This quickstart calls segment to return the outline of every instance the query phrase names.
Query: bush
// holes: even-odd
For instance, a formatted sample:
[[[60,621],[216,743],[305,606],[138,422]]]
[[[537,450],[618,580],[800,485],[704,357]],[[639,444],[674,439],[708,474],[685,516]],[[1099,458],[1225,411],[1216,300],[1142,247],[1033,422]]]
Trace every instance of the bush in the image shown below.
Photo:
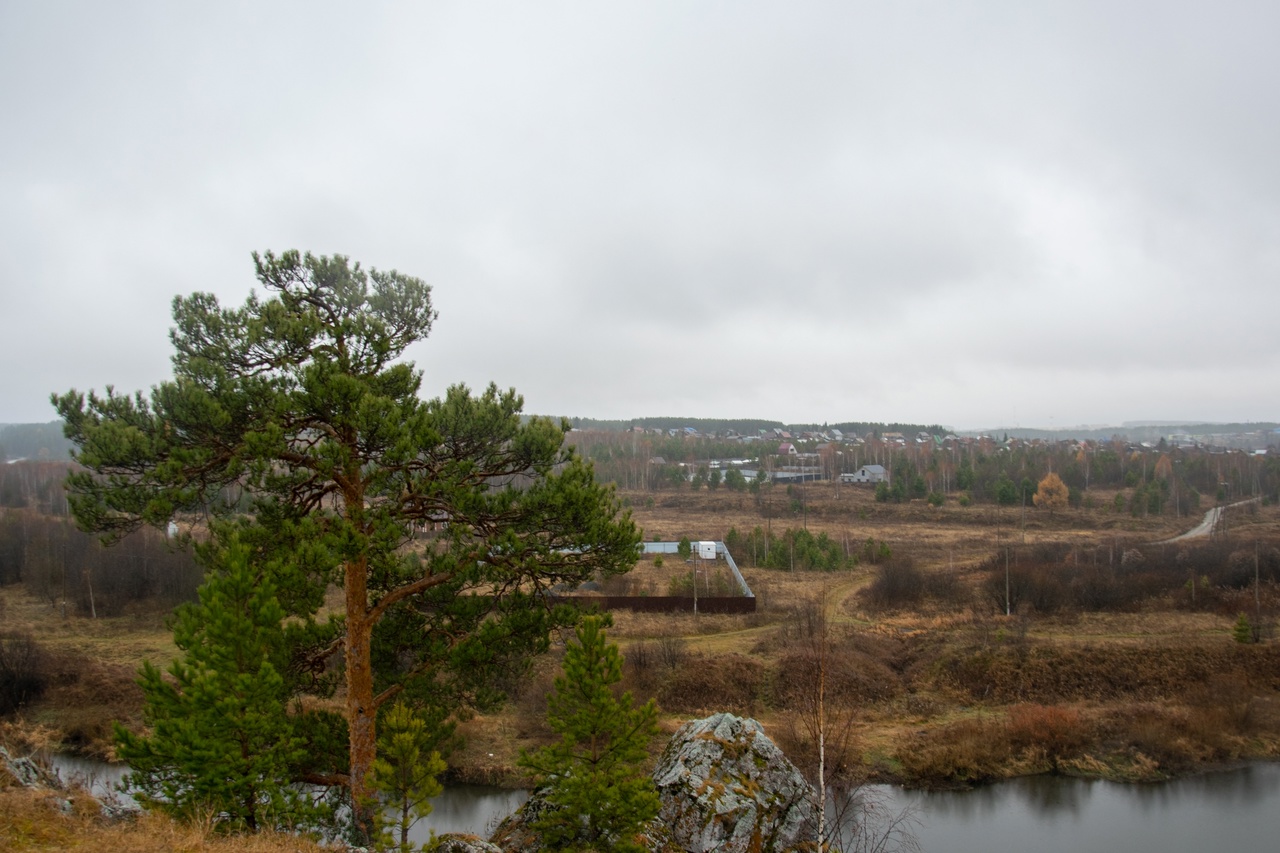
[[[918,782],[954,783],[977,783],[1000,777],[1009,756],[1009,746],[1001,732],[991,722],[970,719],[957,722],[933,731],[899,749],[897,756],[907,777]]]
[[[915,605],[922,599],[925,589],[925,579],[923,574],[909,558],[898,558],[880,564],[876,570],[876,576],[864,593],[866,600],[874,606],[883,609],[899,609]]]
[[[1041,749],[1056,769],[1060,760],[1076,757],[1089,742],[1089,733],[1081,721],[1079,713],[1073,709],[1037,704],[1018,704],[1010,709],[1007,721],[1007,734],[1010,745],[1017,749]]]
[[[728,711],[741,715],[755,714],[764,673],[763,664],[756,659],[737,654],[725,654],[707,657],[700,657],[673,671],[658,692],[659,703],[666,712],[691,714]]]
[[[887,665],[869,656],[850,649],[844,643],[832,643],[825,656],[825,699],[839,707],[852,704],[862,706],[892,698],[899,690],[897,677]],[[802,710],[811,703],[815,685],[818,681],[820,662],[819,653],[813,646],[787,651],[779,658],[773,680],[774,700],[782,709]]]
[[[40,698],[49,683],[45,655],[33,639],[26,634],[0,638],[0,717],[9,715]]]
[[[685,660],[687,647],[685,641],[680,637],[665,635],[657,640],[657,654],[658,662],[669,671],[673,671],[679,668]]]

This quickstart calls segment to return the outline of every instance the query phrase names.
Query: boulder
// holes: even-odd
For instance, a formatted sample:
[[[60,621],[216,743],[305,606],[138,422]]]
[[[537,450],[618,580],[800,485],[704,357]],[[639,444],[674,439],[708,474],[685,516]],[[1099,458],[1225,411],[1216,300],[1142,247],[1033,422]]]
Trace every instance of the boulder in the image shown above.
[[[47,788],[53,790],[63,790],[65,786],[57,775],[29,757],[12,757],[5,747],[0,746],[0,771],[11,778],[15,784],[25,787]]]
[[[525,853],[544,849],[541,835],[533,828],[533,824],[549,810],[555,807],[546,800],[546,788],[535,790],[521,807],[501,823],[489,840],[505,853]],[[641,842],[646,849],[658,853],[681,853],[683,848],[673,842],[668,828],[658,818],[644,827],[640,834]]]
[[[669,742],[653,774],[662,802],[659,821],[667,826],[676,844],[689,853],[716,851],[731,853],[782,851],[791,849],[812,837],[816,822],[815,791],[764,731],[759,722],[723,713],[684,724]]]
[[[437,853],[502,853],[502,848],[469,834],[451,833],[436,837],[436,846],[432,848]]]
[[[531,826],[552,806],[545,800],[545,789],[538,789],[533,791],[527,800],[513,813],[502,821],[491,836],[490,841],[500,849],[512,853],[523,850],[537,850],[542,848],[541,835]]]

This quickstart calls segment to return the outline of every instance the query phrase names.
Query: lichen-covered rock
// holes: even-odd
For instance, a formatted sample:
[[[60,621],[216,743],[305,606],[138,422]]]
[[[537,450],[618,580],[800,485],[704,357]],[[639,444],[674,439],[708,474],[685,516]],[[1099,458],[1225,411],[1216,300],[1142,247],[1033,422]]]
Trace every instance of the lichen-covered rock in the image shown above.
[[[687,723],[676,732],[661,758],[653,774],[662,802],[659,820],[668,826],[676,844],[690,853],[755,851],[780,853],[800,844],[811,836],[816,821],[813,788],[765,733],[757,721],[723,713]]]
[[[545,789],[539,789],[534,791],[521,807],[502,821],[491,836],[490,841],[504,851],[538,850],[542,848],[541,835],[531,827],[552,806],[545,800]]]
[[[438,836],[436,845],[433,849],[438,853],[502,853],[502,849],[473,835],[457,833],[452,833]]]
[[[545,799],[546,789],[539,789],[534,791],[521,807],[501,823],[490,838],[491,842],[505,853],[525,853],[544,849],[542,837],[533,827],[534,823],[549,810],[556,808]],[[678,853],[683,849],[672,840],[668,827],[658,818],[646,825],[640,834],[640,842],[647,849],[656,853]]]
[[[0,771],[9,777],[18,785],[25,787],[35,787],[56,790],[63,790],[65,786],[57,776],[29,757],[12,757],[4,747],[0,747]]]

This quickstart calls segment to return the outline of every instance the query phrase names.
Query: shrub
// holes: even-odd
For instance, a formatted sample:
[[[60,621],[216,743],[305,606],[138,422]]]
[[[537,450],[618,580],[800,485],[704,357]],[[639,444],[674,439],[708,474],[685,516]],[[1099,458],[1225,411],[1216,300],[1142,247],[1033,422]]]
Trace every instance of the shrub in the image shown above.
[[[687,646],[682,638],[674,636],[664,635],[657,640],[657,655],[659,663],[669,671],[673,671],[681,666],[685,659]]]
[[[973,783],[998,778],[1009,755],[1009,744],[992,723],[982,720],[963,720],[935,730],[900,748],[896,755],[907,777],[918,782]]]
[[[1011,747],[1023,749],[1042,749],[1056,769],[1060,760],[1070,758],[1079,754],[1089,741],[1088,733],[1077,711],[1067,708],[1037,704],[1018,704],[1010,709],[1007,720],[1007,734]]]
[[[738,654],[726,654],[699,658],[673,671],[658,692],[659,702],[665,711],[688,714],[728,711],[742,715],[751,715],[755,713],[764,673],[763,664],[758,660]]]
[[[0,638],[0,717],[9,715],[41,697],[48,684],[45,655],[33,639],[26,634]]]
[[[925,577],[925,589],[926,595],[940,603],[949,604],[957,608],[965,606],[969,597],[967,588],[960,583],[955,573],[947,570],[941,570],[928,573]]]
[[[909,558],[899,558],[880,564],[876,570],[876,576],[864,593],[868,602],[877,607],[884,609],[899,609],[917,604],[923,596],[925,589],[924,575]]]
[[[827,701],[842,706],[849,704],[864,705],[892,698],[898,691],[898,681],[889,666],[866,655],[851,650],[838,643],[833,643],[825,656],[825,692]],[[773,679],[773,699],[782,708],[797,710],[811,702],[814,688],[818,681],[820,662],[819,653],[812,645],[784,653],[778,661]]]

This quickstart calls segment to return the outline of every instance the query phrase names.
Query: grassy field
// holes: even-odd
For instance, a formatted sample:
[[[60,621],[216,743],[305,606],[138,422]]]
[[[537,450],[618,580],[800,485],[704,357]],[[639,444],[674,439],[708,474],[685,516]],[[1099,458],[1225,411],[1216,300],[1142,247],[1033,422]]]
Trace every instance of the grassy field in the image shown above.
[[[1280,560],[1280,511],[1271,506],[1233,512],[1226,542],[1158,543],[1199,523],[1199,516],[1142,518],[1112,509],[1112,493],[1090,493],[1093,508],[1047,512],[977,505],[878,504],[867,489],[809,484],[788,494],[779,489],[757,498],[728,491],[621,493],[647,539],[724,539],[730,528],[780,535],[790,527],[823,533],[856,555],[868,539],[886,545],[889,553],[830,573],[757,568],[750,554],[734,554],[758,600],[758,612],[739,616],[616,612],[611,633],[627,655],[625,686],[642,699],[657,698],[668,732],[689,717],[724,710],[755,716],[794,759],[805,765],[815,756],[808,724],[820,667],[836,763],[851,775],[930,786],[964,784],[1025,773],[1054,772],[1150,781],[1244,759],[1274,757],[1280,750],[1280,659],[1268,627],[1280,610],[1280,594],[1273,582],[1250,585],[1254,555],[1268,567]],[[175,654],[162,619],[152,616],[94,620],[65,616],[17,589],[0,590],[5,627],[32,634],[62,666],[63,677],[24,720],[60,731],[67,746],[106,756],[110,721],[140,725],[134,672],[143,658],[163,664]],[[517,751],[548,741],[544,701],[558,670],[559,646],[537,662],[501,713],[468,717],[459,727],[467,744],[449,758],[453,780],[518,784]],[[687,566],[670,557],[660,569],[647,559],[616,585],[623,591],[663,594]],[[1235,643],[1231,632],[1241,611],[1262,624],[1258,643]],[[1002,594],[1006,559],[1012,583],[1023,583],[1020,602],[1005,615]]]

